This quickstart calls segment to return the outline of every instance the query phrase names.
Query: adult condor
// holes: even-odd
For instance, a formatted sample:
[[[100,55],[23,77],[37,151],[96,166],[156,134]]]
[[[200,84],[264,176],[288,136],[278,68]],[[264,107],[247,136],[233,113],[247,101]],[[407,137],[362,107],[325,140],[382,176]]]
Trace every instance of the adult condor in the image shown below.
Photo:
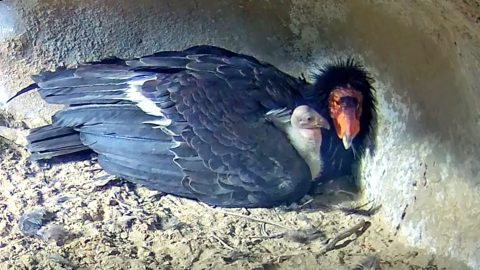
[[[333,177],[349,172],[343,168],[351,166],[355,152],[363,146],[371,128],[374,111],[374,100],[369,76],[362,67],[350,60],[334,63],[320,70],[312,84],[285,74],[273,66],[251,57],[214,46],[202,45],[179,51],[165,51],[131,60],[112,58],[71,68],[41,73],[32,77],[35,83],[23,89],[12,98],[36,88],[47,103],[66,105],[52,117],[52,124],[32,130],[27,139],[32,160],[51,160],[93,151],[97,154],[100,166],[108,173],[162,192],[199,200],[212,205],[227,207],[269,207],[298,200],[310,190],[312,180],[322,176],[324,171]]]

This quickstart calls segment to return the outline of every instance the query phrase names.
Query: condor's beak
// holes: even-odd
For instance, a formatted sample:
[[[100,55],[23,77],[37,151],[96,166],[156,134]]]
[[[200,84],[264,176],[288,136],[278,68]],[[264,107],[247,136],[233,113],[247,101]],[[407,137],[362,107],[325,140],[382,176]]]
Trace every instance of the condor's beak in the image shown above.
[[[303,119],[299,120],[299,126],[303,128],[312,129],[318,129],[323,128],[328,130],[330,129],[330,125],[326,119],[319,114],[317,114],[313,117],[316,118],[312,121],[311,119],[305,120]]]
[[[295,119],[294,124],[300,128],[305,129],[318,129],[323,128],[328,130],[330,129],[330,125],[326,119],[313,109],[306,105],[301,105],[294,110],[292,114],[292,118]]]
[[[344,148],[348,150],[351,147],[353,140],[360,130],[360,122],[357,117],[354,109],[346,108],[341,111],[334,119],[334,123],[338,138],[342,140]]]
[[[317,125],[319,128],[323,128],[328,130],[330,129],[330,125],[326,119],[320,115],[318,115],[317,120]]]
[[[342,139],[342,141],[344,148],[348,150],[351,146],[353,138],[347,135],[344,135]]]

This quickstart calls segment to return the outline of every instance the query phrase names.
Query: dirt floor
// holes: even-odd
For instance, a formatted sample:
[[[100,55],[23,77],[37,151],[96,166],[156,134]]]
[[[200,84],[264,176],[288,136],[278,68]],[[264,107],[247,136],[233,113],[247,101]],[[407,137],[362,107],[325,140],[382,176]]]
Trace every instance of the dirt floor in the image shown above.
[[[227,209],[213,208],[199,202],[174,197],[106,177],[94,160],[47,167],[29,162],[27,152],[23,147],[2,139],[0,145],[0,269],[467,269],[462,265],[430,255],[423,251],[406,248],[394,234],[383,228],[377,217],[343,212],[339,207],[322,207],[324,202],[335,197],[325,195],[314,199],[305,198],[302,205],[293,205],[271,209]],[[4,131],[9,129],[11,138],[20,141],[25,132],[21,124],[3,116],[0,121]]]

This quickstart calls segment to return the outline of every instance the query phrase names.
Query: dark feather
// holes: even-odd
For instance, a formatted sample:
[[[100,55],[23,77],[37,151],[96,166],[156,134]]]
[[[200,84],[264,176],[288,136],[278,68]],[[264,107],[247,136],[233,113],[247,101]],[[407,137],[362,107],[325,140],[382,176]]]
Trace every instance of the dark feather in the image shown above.
[[[100,78],[114,80],[123,80],[127,79],[132,78],[141,74],[140,72],[134,71],[122,64],[97,64],[95,65],[82,65],[75,69],[73,73],[76,77],[83,78]],[[153,74],[151,73],[142,73],[145,74]]]
[[[52,118],[53,122],[60,126],[73,127],[84,125],[91,125],[108,123],[111,124],[125,124],[127,118],[129,123],[130,122],[138,124],[148,121],[158,120],[158,118],[145,114],[137,107],[132,104],[117,104],[113,105],[109,104],[102,104],[98,105],[95,104],[91,105],[87,105],[71,107],[66,108],[56,113]]]
[[[171,57],[166,57],[153,56],[149,57],[142,57],[140,60],[142,66],[150,66],[158,68],[176,68],[183,69],[185,66],[189,64],[190,60],[189,60],[184,57],[175,56]]]
[[[171,145],[171,141],[164,141],[152,139],[132,138],[116,135],[106,135],[92,134],[84,132],[80,128],[81,136],[80,138],[82,143],[98,153],[104,153],[122,155],[135,155],[143,160],[142,154],[149,155],[159,155],[159,158],[173,158],[173,154],[170,153],[169,148]]]
[[[15,95],[8,99],[6,103],[8,103],[19,96],[26,93],[36,89],[38,89],[38,85],[35,83],[33,83],[17,92]]]
[[[117,156],[113,156],[99,155],[98,159],[99,163],[106,172],[121,177],[128,179],[133,182],[154,189],[184,197],[190,198],[194,198],[192,194],[181,185],[183,175],[177,166],[173,168],[171,162],[168,167],[155,166],[156,171],[152,171],[152,167],[147,167],[144,165],[136,163],[134,160],[121,158]]]
[[[91,149],[81,143],[78,132],[70,128],[54,126],[49,125],[44,127],[33,129],[27,138],[28,144],[27,148],[32,154],[29,159],[36,160],[41,160],[50,159],[54,157],[61,156],[84,151]]]

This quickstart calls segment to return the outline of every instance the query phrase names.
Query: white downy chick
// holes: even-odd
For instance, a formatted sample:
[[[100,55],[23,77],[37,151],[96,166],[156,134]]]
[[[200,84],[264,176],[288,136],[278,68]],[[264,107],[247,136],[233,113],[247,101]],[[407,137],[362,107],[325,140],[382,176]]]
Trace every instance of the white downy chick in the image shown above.
[[[316,178],[321,172],[323,168],[323,163],[320,154],[320,149],[322,141],[321,128],[330,129],[328,121],[312,108],[306,105],[297,106],[292,113],[290,110],[286,109],[273,110],[267,113],[267,118],[286,133],[291,143],[300,155],[305,161],[309,167],[312,175],[312,179]]]

